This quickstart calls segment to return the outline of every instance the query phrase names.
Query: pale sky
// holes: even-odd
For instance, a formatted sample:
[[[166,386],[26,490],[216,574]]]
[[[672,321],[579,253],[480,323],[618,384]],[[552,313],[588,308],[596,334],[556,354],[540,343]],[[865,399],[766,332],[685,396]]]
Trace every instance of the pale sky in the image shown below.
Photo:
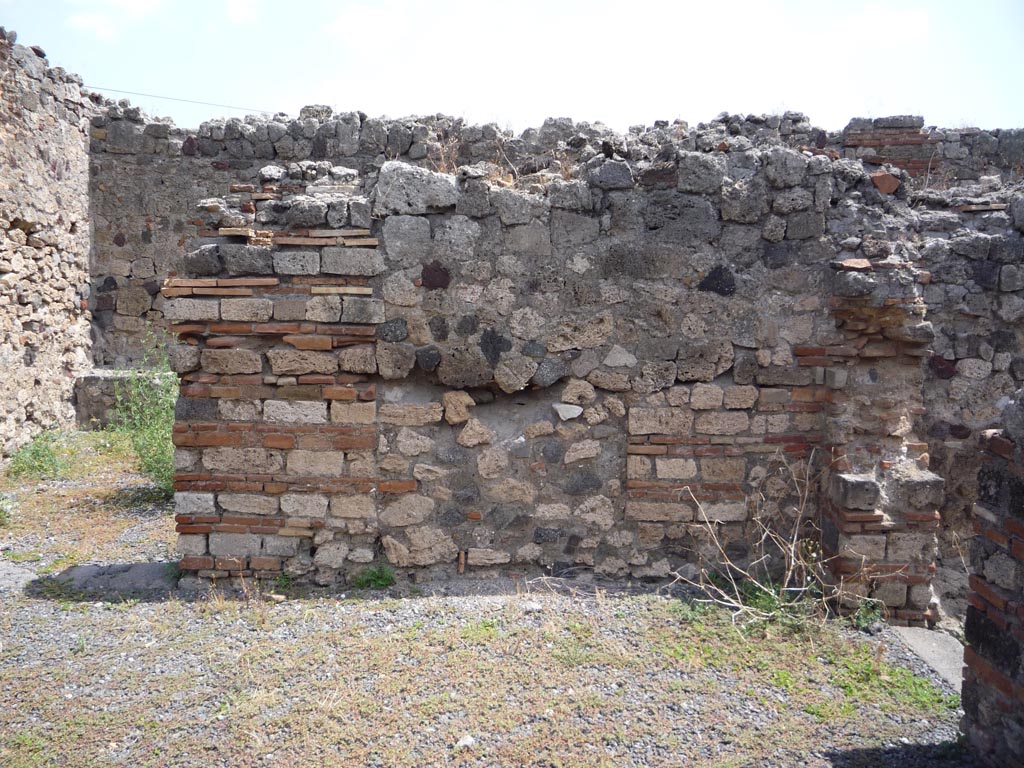
[[[756,113],[802,110],[817,126],[840,130],[850,118],[922,113],[927,124],[947,127],[1024,128],[1024,0],[886,0],[875,2],[820,0],[666,0],[500,0],[0,0],[0,25],[18,31],[19,43],[44,47],[51,63],[79,73],[89,86],[218,103],[244,109],[194,105],[143,96],[123,96],[152,114],[172,116],[179,126],[193,127],[206,119],[263,110],[296,115],[302,105],[315,103],[391,117],[442,112],[519,131],[552,116],[602,122],[622,132],[633,124],[681,118],[694,125],[724,112]]]

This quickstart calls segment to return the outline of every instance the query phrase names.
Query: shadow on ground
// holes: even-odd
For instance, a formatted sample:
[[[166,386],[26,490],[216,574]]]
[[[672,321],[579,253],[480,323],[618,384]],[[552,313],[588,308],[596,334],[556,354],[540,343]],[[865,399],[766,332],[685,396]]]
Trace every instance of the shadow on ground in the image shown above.
[[[38,577],[25,584],[24,591],[27,596],[34,597],[67,600],[96,600],[119,602],[128,600],[159,601],[181,596],[177,589],[179,575],[177,564],[173,562],[148,562],[143,563],[73,566],[56,575]]]
[[[946,768],[973,768],[977,765],[974,756],[965,744],[958,742],[945,742],[938,744],[916,744],[887,747],[853,749],[829,752],[826,756],[834,768]]]

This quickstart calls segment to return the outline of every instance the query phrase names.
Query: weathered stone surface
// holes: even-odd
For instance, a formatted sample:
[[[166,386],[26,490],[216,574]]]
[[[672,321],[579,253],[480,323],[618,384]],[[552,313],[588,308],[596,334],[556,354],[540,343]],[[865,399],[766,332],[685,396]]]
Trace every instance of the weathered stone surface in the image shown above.
[[[221,304],[221,318],[226,321],[263,322],[270,320],[273,315],[273,302],[267,299],[249,298],[241,298],[239,299],[222,299]]]
[[[677,379],[684,382],[693,381],[709,382],[732,367],[734,356],[733,347],[730,341],[723,341],[691,342],[683,342],[676,358]]]
[[[435,506],[434,500],[427,497],[413,494],[406,494],[383,507],[379,515],[381,525],[389,527],[403,527],[411,525],[417,525],[427,521],[433,513]]]
[[[569,464],[596,457],[600,455],[601,451],[601,444],[598,440],[588,439],[573,444],[569,446],[565,453],[563,461],[565,464]]]
[[[444,417],[448,424],[454,425],[463,423],[469,420],[470,416],[470,409],[475,406],[475,402],[469,394],[460,390],[443,393],[442,398],[442,402],[444,409]]]
[[[495,368],[494,375],[495,382],[501,390],[507,393],[517,392],[525,387],[537,371],[538,365],[536,361],[523,355],[515,354],[504,356]]]
[[[275,272],[286,275],[314,275],[320,271],[320,255],[318,251],[278,251],[273,253],[273,263]]]
[[[325,517],[328,509],[328,500],[325,495],[314,493],[288,493],[280,496],[280,508],[282,513],[288,516],[317,519]]]
[[[458,553],[458,549],[451,537],[438,529],[424,526],[406,529],[406,535],[409,542],[407,546],[391,536],[384,536],[383,545],[388,559],[398,567],[423,566],[452,561]]]
[[[558,325],[546,339],[547,348],[552,352],[559,352],[571,349],[588,349],[597,347],[604,343],[612,333],[614,326],[614,321],[610,313],[605,312],[591,318],[566,321]]]
[[[659,434],[682,435],[690,434],[694,419],[693,411],[686,407],[634,407],[629,409],[628,416],[628,432],[632,435]]]
[[[243,349],[204,349],[200,356],[202,368],[207,372],[222,374],[246,374],[259,373],[262,369],[262,360],[259,354],[253,350]]]
[[[327,477],[337,477],[344,474],[344,451],[319,451],[295,449],[287,453],[287,471],[288,475]]]
[[[309,299],[305,308],[305,319],[313,322],[328,323],[335,323],[340,320],[342,309],[342,297],[327,295],[325,296],[314,296]]]
[[[163,309],[164,317],[172,321],[214,321],[220,319],[220,302],[216,300],[179,298],[165,302]]]
[[[210,472],[221,472],[231,474],[264,473],[271,473],[279,471],[283,468],[284,463],[280,452],[258,448],[246,448],[222,447],[203,450],[202,459],[203,464]]]
[[[342,309],[341,322],[348,323],[358,323],[372,324],[381,323],[385,321],[384,303],[377,299],[350,296],[344,299]]]
[[[336,494],[330,498],[330,516],[348,519],[368,519],[376,517],[376,504],[372,497],[365,495]]]
[[[381,405],[379,409],[379,419],[381,423],[399,426],[424,426],[440,422],[443,415],[443,407],[441,403],[433,402],[425,404],[397,404],[386,403]]]
[[[318,373],[323,374],[334,373],[338,367],[338,359],[333,353],[297,350],[288,348],[277,348],[267,351],[267,357],[274,374],[301,374]]]
[[[377,415],[376,403],[372,402],[362,403],[351,403],[332,401],[330,405],[330,418],[332,423],[341,424],[371,424],[375,422]]]
[[[377,372],[376,350],[374,345],[357,345],[343,348],[339,351],[337,357],[339,367],[342,372],[373,374]]]
[[[376,346],[376,361],[379,374],[386,379],[400,379],[405,378],[416,364],[415,348],[412,344],[400,343],[392,343],[381,341]]]
[[[265,421],[270,422],[301,423],[321,424],[327,422],[327,403],[311,401],[275,400],[268,400],[263,405],[263,416]]]
[[[468,448],[490,443],[495,437],[495,433],[476,418],[470,418],[460,432],[457,440],[458,444]]]
[[[325,247],[321,253],[321,268],[324,273],[331,274],[363,276],[372,277],[383,273],[386,269],[383,255],[375,249],[338,247]]]
[[[441,211],[454,207],[458,199],[458,190],[454,176],[438,173],[397,161],[388,161],[381,168],[377,185],[373,208],[375,214],[422,214]]]
[[[747,413],[740,411],[728,411],[724,412],[711,412],[699,414],[694,425],[695,432],[716,435],[728,435],[737,434],[748,430],[750,420]]]

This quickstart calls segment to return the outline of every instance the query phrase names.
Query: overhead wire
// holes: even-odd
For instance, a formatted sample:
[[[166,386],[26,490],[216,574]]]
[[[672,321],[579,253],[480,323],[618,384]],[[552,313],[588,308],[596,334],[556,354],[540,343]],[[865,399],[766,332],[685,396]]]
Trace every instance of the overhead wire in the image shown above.
[[[248,107],[244,107],[187,99],[123,90],[91,85],[83,85],[82,87],[94,90],[122,94],[152,98],[208,106],[265,114],[274,114],[273,110],[266,110]]]

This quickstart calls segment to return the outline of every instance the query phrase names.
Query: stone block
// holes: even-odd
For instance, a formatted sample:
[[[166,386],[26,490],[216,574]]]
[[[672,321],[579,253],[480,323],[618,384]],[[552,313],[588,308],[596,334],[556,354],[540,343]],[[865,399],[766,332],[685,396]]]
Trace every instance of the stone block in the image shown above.
[[[211,515],[216,513],[215,498],[212,493],[177,491],[174,497],[176,515]]]
[[[230,299],[226,298],[221,301],[221,316],[224,321],[255,322],[264,322],[272,319],[274,308],[273,303],[270,299],[256,298],[236,298]]]
[[[444,409],[444,417],[448,424],[454,425],[466,422],[470,417],[470,409],[475,407],[475,402],[471,396],[464,391],[458,390],[446,392],[442,396],[442,402]]]
[[[334,373],[338,368],[338,357],[332,353],[301,350],[289,348],[276,348],[268,351],[267,356],[273,373],[280,375],[298,375],[314,373],[327,374]]]
[[[399,161],[386,161],[380,170],[373,207],[374,214],[422,214],[439,212],[455,207],[459,196],[454,176],[438,173]]]
[[[219,248],[220,255],[223,260],[226,271],[232,276],[245,275],[268,275],[274,273],[273,256],[269,247],[237,244],[222,244]]]
[[[314,401],[278,400],[266,400],[263,406],[263,416],[265,421],[272,422],[318,424],[327,423],[327,403]]]
[[[338,365],[342,372],[373,374],[377,372],[377,365],[375,345],[365,344],[367,345],[357,345],[341,349],[338,353]]]
[[[344,451],[318,451],[297,449],[287,452],[287,474],[297,476],[336,477],[344,475],[345,459]]]
[[[838,541],[837,556],[854,560],[861,560],[867,563],[879,563],[884,562],[886,555],[886,535],[848,535],[840,534]]]
[[[276,515],[278,511],[278,498],[271,496],[254,494],[220,493],[217,498],[217,502],[224,511],[242,515]]]
[[[495,479],[507,472],[509,464],[509,456],[508,451],[500,447],[492,447],[481,451],[477,458],[477,471],[480,476],[489,479]]]
[[[214,556],[227,556],[242,557],[257,556],[261,553],[262,545],[262,539],[260,535],[244,533],[222,533],[214,532],[209,534],[209,553]]]
[[[175,549],[176,553],[182,556],[202,556],[207,554],[207,534],[182,534],[178,536]]]
[[[341,318],[341,322],[359,324],[377,324],[385,321],[385,315],[384,302],[378,299],[353,296],[345,299]]]
[[[886,559],[893,563],[906,563],[910,562],[929,563],[935,559],[937,548],[936,536],[931,530],[911,533],[889,533],[886,551]]]
[[[870,594],[871,598],[879,601],[889,608],[901,608],[906,604],[907,598],[907,584],[899,581],[885,581],[875,585]]]
[[[701,474],[702,481],[713,483],[741,483],[745,481],[747,464],[746,459],[739,457],[705,457],[700,460]]]
[[[565,464],[569,464],[584,460],[598,457],[601,453],[601,443],[597,440],[591,439],[587,439],[572,444],[566,451],[563,460]]]
[[[467,550],[466,561],[467,565],[481,567],[501,565],[510,562],[512,555],[508,552],[499,550],[480,548],[470,548]]]
[[[280,498],[280,508],[282,513],[290,517],[310,518],[317,519],[326,517],[328,505],[328,499],[323,495],[315,493],[285,493]]]
[[[628,434],[633,435],[657,434],[676,435],[689,435],[694,421],[693,412],[687,407],[631,407],[628,413]]]
[[[874,510],[879,501],[881,493],[881,487],[872,475],[862,475],[847,473],[833,473],[830,480],[830,498],[840,506],[850,509],[870,511]]]
[[[694,428],[697,433],[716,435],[733,435],[748,431],[750,424],[748,413],[741,411],[725,411],[723,412],[709,412],[698,415],[694,424]]]
[[[479,445],[488,444],[495,438],[495,432],[475,418],[471,418],[461,430],[457,439],[457,443],[465,447],[474,447]]]
[[[627,500],[625,508],[626,519],[649,522],[691,522],[694,518],[694,508],[692,504],[677,502],[653,502],[634,500]]]
[[[210,472],[220,472],[230,474],[271,474],[280,471],[283,467],[283,458],[279,451],[256,448],[218,447],[204,450],[202,457],[203,464]]]
[[[319,545],[314,552],[314,565],[320,568],[338,569],[342,567],[349,554],[350,549],[347,543],[343,541],[332,541]]]
[[[309,250],[305,251],[278,251],[273,254],[274,271],[279,274],[294,275],[317,275],[320,271],[320,255],[318,251]]]
[[[215,321],[220,319],[220,301],[213,299],[198,299],[178,298],[166,301],[163,306],[163,312],[165,319],[175,322],[190,321]]]
[[[696,514],[696,519],[701,522],[705,521],[721,523],[730,522],[744,522],[747,518],[747,510],[746,503],[741,501],[733,502],[711,502],[702,504]]]
[[[660,479],[685,480],[694,478],[697,473],[697,466],[695,460],[690,458],[675,458],[657,457],[655,460],[655,470],[656,476]],[[702,479],[707,481],[707,477]]]
[[[709,410],[718,408],[722,406],[724,397],[724,392],[722,388],[714,384],[696,383],[691,389],[689,404],[692,409],[697,410]]]
[[[330,422],[341,424],[373,424],[376,418],[376,402],[367,402],[347,403],[333,400],[330,404]]]
[[[304,319],[312,322],[325,323],[337,323],[342,315],[342,300],[340,296],[334,295],[318,295],[310,298],[305,305]]]
[[[262,369],[262,358],[257,352],[246,349],[204,349],[201,354],[201,365],[204,371],[217,374],[247,374],[260,373]]]
[[[376,249],[336,247],[326,247],[321,252],[322,271],[327,274],[334,274],[372,277],[382,273],[386,270],[383,255]]]
[[[399,426],[425,426],[440,422],[443,416],[443,407],[441,403],[433,402],[425,404],[410,404],[386,403],[381,405],[379,411],[379,419],[382,424],[389,424]]]
[[[367,495],[344,495],[338,494],[331,497],[330,504],[330,513],[332,517],[348,519],[370,519],[376,516],[376,505],[374,499]]]
[[[735,385],[724,388],[723,404],[726,409],[748,409],[753,407],[757,402],[759,394],[757,387],[746,385]]]
[[[427,521],[433,513],[435,508],[435,503],[433,499],[424,496],[413,494],[407,494],[386,505],[380,513],[379,517],[381,525],[391,527],[402,527],[420,524]]]

